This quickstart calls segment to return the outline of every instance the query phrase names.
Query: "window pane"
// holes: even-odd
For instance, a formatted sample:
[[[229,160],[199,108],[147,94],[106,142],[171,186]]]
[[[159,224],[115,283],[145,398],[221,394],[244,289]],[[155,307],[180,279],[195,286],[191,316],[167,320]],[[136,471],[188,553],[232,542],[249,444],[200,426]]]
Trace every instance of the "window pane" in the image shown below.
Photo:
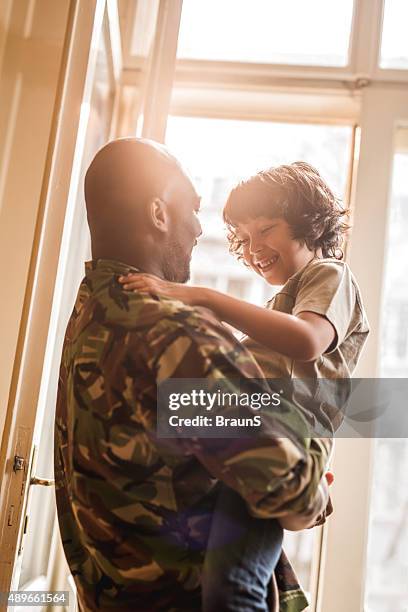
[[[408,545],[408,439],[380,439],[375,441],[374,462],[367,569],[366,600],[366,612],[405,612],[408,608],[408,562],[406,552]],[[408,244],[406,238],[408,231],[408,129],[399,129],[397,135],[397,148],[394,158],[393,179],[391,195],[384,291],[384,304],[382,328],[380,376],[392,378],[408,377],[408,280],[407,276]]]
[[[283,546],[286,554],[293,565],[300,583],[306,591],[310,602],[311,598],[311,589],[312,591],[311,579],[313,555],[318,547],[320,530],[317,528],[296,532],[284,531],[284,537]]]
[[[228,192],[237,182],[261,169],[298,160],[305,160],[315,165],[340,197],[345,190],[352,132],[351,128],[342,126],[277,124],[272,123],[182,117],[169,117],[166,143],[189,170],[199,188],[202,199],[201,221],[203,228],[203,234],[193,252],[192,267],[192,283],[207,284],[220,290],[261,305],[273,295],[274,289],[240,263],[229,253],[221,212]],[[309,592],[315,538],[320,536],[317,529],[285,535],[285,549],[292,562],[305,589]]]
[[[383,28],[381,49],[380,68],[404,69],[408,69],[408,44],[407,27],[408,21],[408,4],[407,0],[385,0]]]
[[[179,38],[178,57],[200,59],[268,63],[329,66],[344,66],[348,64],[348,53],[353,7],[353,0],[258,0],[184,0]]]
[[[391,195],[384,287],[384,302],[382,326],[381,375],[385,377],[408,377],[408,280],[407,273],[408,251],[408,180],[408,129],[399,129],[397,140],[400,144],[400,148],[394,156],[393,177]],[[404,148],[406,152],[402,152]]]
[[[45,355],[33,442],[38,448],[37,473],[46,478],[53,478],[53,463],[49,458],[53,456],[55,408],[60,357],[67,323],[72,311],[79,285],[84,274],[84,261],[91,259],[91,247],[84,203],[83,188],[85,173],[96,152],[108,141],[112,117],[114,96],[109,57],[103,32],[100,34],[96,64],[89,108],[84,104],[81,114],[89,110],[89,119],[83,123],[82,130],[86,129],[83,153],[78,176],[74,166],[72,177],[77,190],[75,204],[70,214],[68,207],[65,223],[52,308],[52,312]],[[23,547],[19,589],[46,589],[49,584],[49,569],[57,566],[55,536],[58,532],[56,516],[55,495],[52,487],[33,486],[30,491],[29,516],[28,528]],[[69,570],[62,555],[63,560],[58,560],[58,572],[57,585],[63,585],[68,591],[69,577]]]
[[[366,612],[405,612],[408,608],[408,562],[406,553],[408,546],[408,441],[404,439],[377,439],[375,443],[374,478],[371,502],[371,511],[369,527],[369,537],[366,592]]]

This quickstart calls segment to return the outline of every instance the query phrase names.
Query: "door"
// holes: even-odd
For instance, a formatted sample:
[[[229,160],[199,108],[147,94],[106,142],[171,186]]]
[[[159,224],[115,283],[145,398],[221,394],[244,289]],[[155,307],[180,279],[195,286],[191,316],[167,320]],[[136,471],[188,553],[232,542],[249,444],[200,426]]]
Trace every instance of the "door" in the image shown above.
[[[0,546],[1,592],[13,589],[48,590],[61,585],[65,588],[64,573],[58,560],[62,560],[55,514],[55,498],[52,485],[53,425],[59,358],[63,336],[85,260],[89,258],[89,238],[87,234],[81,186],[84,171],[97,150],[110,136],[120,69],[120,46],[116,3],[100,0],[84,3],[73,0],[67,4],[66,29],[53,120],[41,193],[41,199],[31,256],[26,294],[14,368],[11,392],[2,449],[5,468],[2,481]]]

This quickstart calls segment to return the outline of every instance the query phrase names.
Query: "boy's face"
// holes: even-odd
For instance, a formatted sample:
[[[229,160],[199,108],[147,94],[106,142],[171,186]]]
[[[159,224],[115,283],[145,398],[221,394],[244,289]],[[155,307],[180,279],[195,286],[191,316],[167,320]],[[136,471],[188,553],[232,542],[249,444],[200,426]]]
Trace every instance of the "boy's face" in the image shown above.
[[[245,262],[271,285],[282,285],[296,272],[308,263],[314,256],[313,252],[293,238],[288,223],[282,218],[257,217],[238,224],[236,234],[242,245],[242,252]]]

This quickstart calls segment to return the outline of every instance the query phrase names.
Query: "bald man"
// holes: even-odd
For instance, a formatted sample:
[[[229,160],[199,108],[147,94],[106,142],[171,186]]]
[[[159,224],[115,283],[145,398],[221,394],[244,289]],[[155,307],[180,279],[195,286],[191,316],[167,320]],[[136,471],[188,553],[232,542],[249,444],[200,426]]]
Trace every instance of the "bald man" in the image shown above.
[[[55,471],[58,517],[66,557],[77,587],[79,610],[115,610],[119,612],[201,611],[201,574],[219,479],[234,489],[245,500],[251,515],[264,518],[303,513],[317,515],[323,511],[328,499],[320,496],[319,484],[331,449],[328,440],[311,440],[298,435],[304,429],[301,414],[289,404],[285,408],[285,417],[269,414],[269,426],[263,437],[224,441],[203,438],[197,441],[160,439],[156,433],[157,384],[169,378],[192,378],[226,382],[230,393],[240,380],[237,392],[263,392],[267,390],[260,370],[250,354],[209,311],[191,307],[166,297],[124,291],[117,279],[128,272],[147,272],[168,280],[184,282],[188,279],[191,252],[202,230],[197,215],[200,199],[182,166],[162,145],[141,139],[122,139],[107,144],[95,157],[85,178],[85,195],[92,245],[92,261],[85,264],[85,275],[66,331],[59,379],[55,434]],[[307,603],[287,565],[280,566],[281,609],[302,610]]]
[[[188,281],[191,253],[197,238],[202,232],[197,216],[200,200],[190,180],[177,160],[162,146],[151,141],[131,139],[119,139],[105,146],[96,156],[87,172],[85,180],[85,195],[92,245],[93,259],[115,259],[166,279],[182,282]]]

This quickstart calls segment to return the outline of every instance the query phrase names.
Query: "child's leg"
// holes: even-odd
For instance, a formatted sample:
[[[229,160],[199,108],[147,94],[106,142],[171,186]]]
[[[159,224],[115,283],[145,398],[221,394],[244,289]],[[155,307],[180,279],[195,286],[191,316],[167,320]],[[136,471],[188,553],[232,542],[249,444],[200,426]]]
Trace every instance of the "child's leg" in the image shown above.
[[[266,612],[269,608],[266,601],[269,581],[280,556],[282,546],[283,530],[278,521],[273,519],[266,520],[250,517],[244,501],[235,491],[222,484],[214,513],[203,570],[202,589],[203,612],[252,611]]]

